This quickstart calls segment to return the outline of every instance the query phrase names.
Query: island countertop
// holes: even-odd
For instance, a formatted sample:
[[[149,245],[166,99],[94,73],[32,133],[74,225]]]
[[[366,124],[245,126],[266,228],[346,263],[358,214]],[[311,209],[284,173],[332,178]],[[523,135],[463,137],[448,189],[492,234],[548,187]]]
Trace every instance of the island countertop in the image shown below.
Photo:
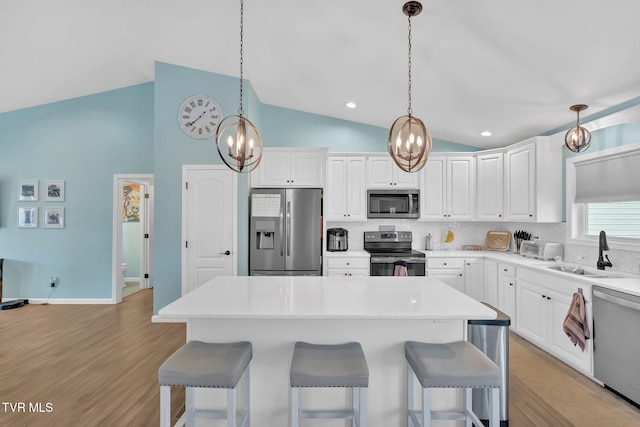
[[[323,277],[295,276],[291,277],[275,276],[235,276],[231,277],[217,277],[160,310],[157,316],[161,319],[234,318],[255,319],[263,318],[282,319],[413,319],[435,320],[494,319],[496,315],[494,311],[436,279],[427,277]]]

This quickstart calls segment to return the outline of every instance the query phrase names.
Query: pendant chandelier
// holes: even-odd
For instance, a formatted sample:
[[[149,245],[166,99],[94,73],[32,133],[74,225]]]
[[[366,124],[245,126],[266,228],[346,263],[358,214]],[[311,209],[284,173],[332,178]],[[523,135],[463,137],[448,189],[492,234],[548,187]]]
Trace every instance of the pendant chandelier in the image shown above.
[[[243,110],[243,14],[244,10],[243,5],[243,0],[240,3],[240,90],[238,114],[225,117],[219,124],[216,131],[216,141],[218,153],[225,164],[235,172],[244,173],[250,172],[258,166],[262,157],[263,149],[263,145],[261,135],[253,123],[243,116]]]
[[[578,104],[570,107],[570,110],[577,112],[577,117],[576,126],[568,131],[565,136],[565,146],[571,151],[576,153],[585,151],[590,147],[591,141],[591,135],[589,131],[583,127],[580,126],[580,112],[587,109],[589,106],[582,104]]]
[[[432,150],[432,137],[422,121],[418,118],[412,115],[411,96],[411,91],[412,87],[411,80],[412,76],[411,71],[411,18],[420,14],[422,10],[422,4],[416,1],[409,1],[403,5],[403,12],[408,18],[408,104],[407,115],[401,116],[395,120],[390,130],[388,140],[388,149],[389,153],[397,165],[403,170],[407,172],[416,172],[423,168]]]

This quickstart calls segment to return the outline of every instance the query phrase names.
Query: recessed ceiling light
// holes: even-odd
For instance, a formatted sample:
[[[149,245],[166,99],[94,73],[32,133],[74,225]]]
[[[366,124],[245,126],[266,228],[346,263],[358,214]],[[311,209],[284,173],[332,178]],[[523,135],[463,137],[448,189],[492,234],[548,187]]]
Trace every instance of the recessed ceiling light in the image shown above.
[[[492,135],[492,132],[488,131],[483,131],[479,134],[482,136],[487,137]]]
[[[357,106],[355,102],[347,102],[346,105],[346,107],[351,109],[355,109]]]

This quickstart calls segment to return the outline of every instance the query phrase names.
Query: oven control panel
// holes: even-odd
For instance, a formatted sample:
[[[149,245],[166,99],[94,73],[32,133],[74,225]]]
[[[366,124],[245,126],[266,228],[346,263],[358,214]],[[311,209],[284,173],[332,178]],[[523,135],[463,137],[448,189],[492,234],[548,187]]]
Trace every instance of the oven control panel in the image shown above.
[[[373,231],[369,232],[364,232],[364,242],[412,242],[412,231],[400,231],[396,232],[382,231]]]

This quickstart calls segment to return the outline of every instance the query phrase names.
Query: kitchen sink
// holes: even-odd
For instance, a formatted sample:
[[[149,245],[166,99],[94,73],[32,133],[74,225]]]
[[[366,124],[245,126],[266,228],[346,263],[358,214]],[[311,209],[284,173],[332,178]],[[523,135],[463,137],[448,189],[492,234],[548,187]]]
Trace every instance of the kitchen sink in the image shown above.
[[[580,276],[587,278],[623,278],[628,276],[621,274],[604,271],[600,272],[601,271],[586,270],[580,269],[576,272],[574,272],[572,267],[550,266],[548,269],[557,271],[565,273],[569,275]]]

